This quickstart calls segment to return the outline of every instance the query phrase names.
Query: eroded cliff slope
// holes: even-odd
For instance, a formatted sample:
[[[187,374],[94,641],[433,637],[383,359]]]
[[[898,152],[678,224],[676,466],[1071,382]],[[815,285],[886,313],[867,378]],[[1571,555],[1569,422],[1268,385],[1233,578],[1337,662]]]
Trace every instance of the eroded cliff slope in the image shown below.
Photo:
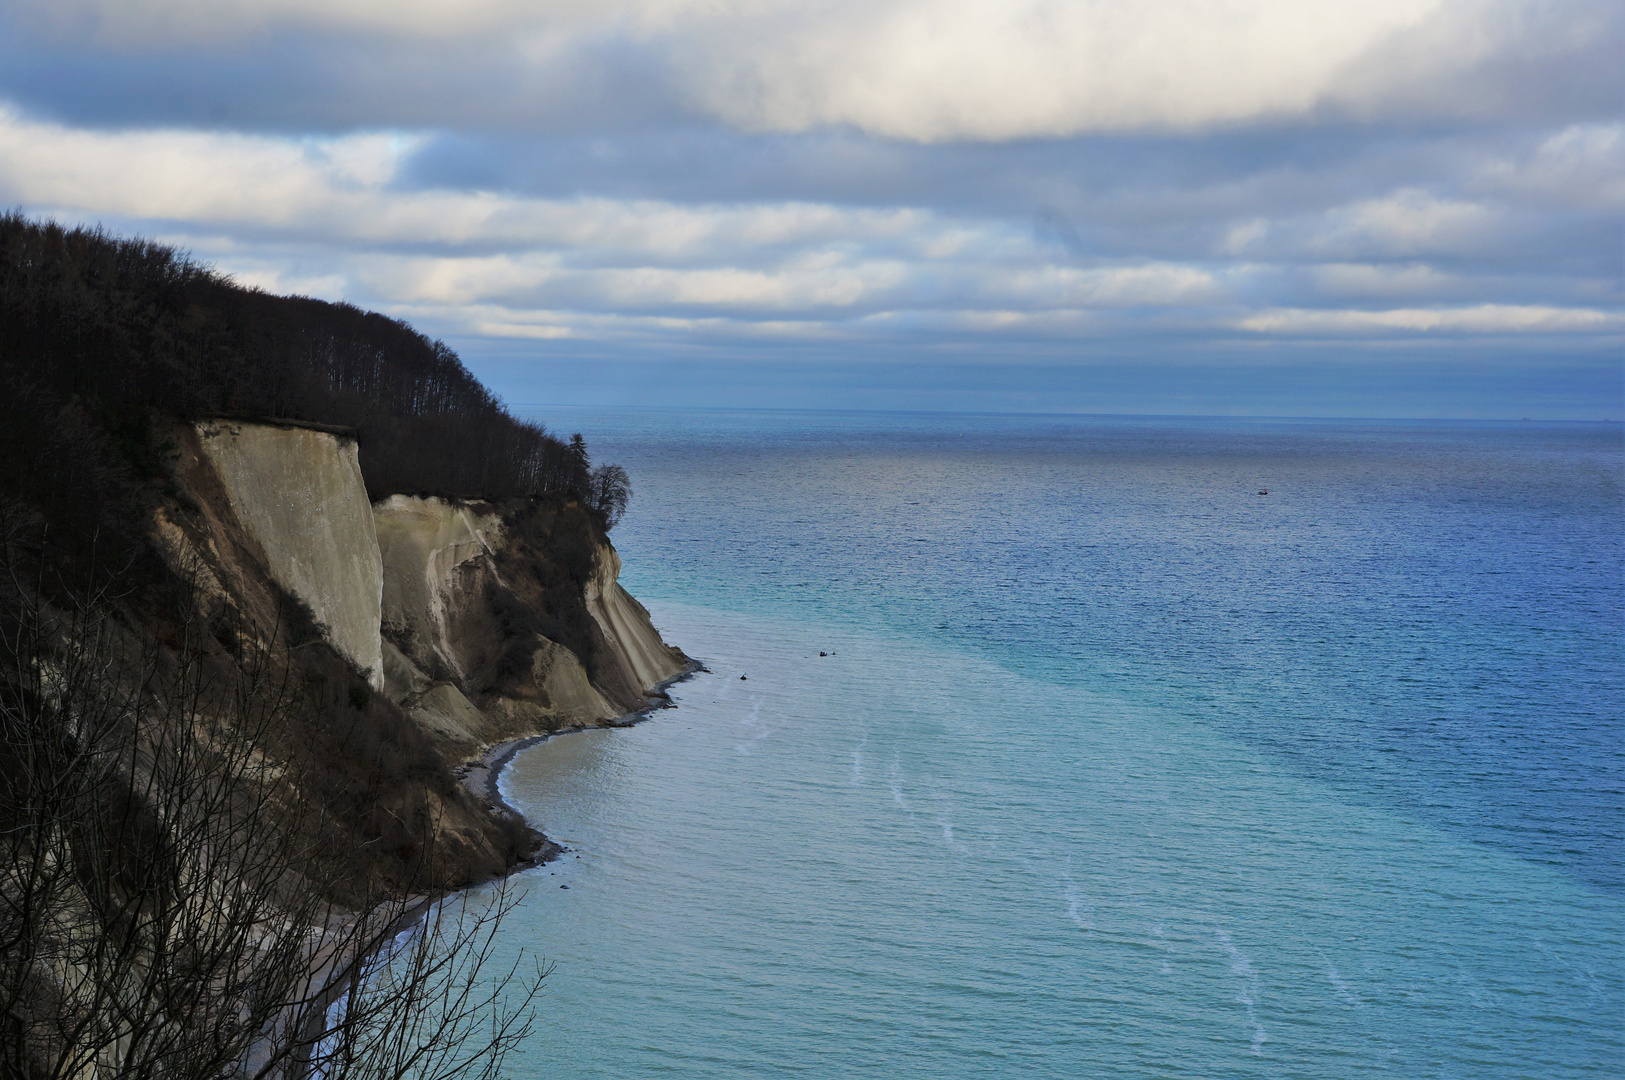
[[[185,461],[178,473],[186,501],[196,508],[189,530],[161,511],[157,518],[158,537],[176,570],[199,580],[217,621],[229,610],[233,625],[265,627],[290,617],[261,594],[278,590],[307,607],[314,632],[392,705],[403,711],[448,767],[475,756],[492,744],[566,728],[610,723],[656,702],[662,684],[684,671],[688,658],[662,641],[645,610],[618,584],[619,556],[589,514],[574,500],[529,498],[494,503],[396,494],[370,504],[362,481],[356,442],[341,433],[305,425],[234,420],[200,422],[182,434]]]
[[[442,498],[395,495],[373,506],[384,570],[383,632],[387,692],[451,753],[469,756],[490,743],[571,727],[609,723],[651,704],[661,685],[683,671],[688,659],[661,641],[646,612],[617,585],[618,556],[579,505],[565,501],[511,500],[503,504],[455,502]]]

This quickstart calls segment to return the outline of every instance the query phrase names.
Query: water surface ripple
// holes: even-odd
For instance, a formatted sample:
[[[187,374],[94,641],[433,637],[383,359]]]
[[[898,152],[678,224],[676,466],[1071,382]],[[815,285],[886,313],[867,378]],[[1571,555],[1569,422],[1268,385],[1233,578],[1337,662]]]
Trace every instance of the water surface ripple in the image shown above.
[[[535,873],[511,939],[560,960],[545,1006],[548,1024],[517,1070],[531,1076],[1350,1076],[1620,1076],[1625,902],[1621,849],[1625,451],[1618,426],[1313,423],[883,416],[560,412],[543,420],[591,435],[598,457],[628,466],[638,494],[617,536],[630,585],[666,633],[713,668],[678,691],[680,706],[635,729],[555,739],[521,755],[503,781],[508,797],[580,855]]]

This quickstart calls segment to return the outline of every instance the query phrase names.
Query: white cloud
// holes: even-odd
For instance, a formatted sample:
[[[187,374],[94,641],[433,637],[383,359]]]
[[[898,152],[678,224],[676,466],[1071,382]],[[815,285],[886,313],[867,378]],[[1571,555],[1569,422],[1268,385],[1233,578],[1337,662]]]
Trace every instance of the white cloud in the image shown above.
[[[1313,267],[1310,272],[1321,296],[1335,298],[1415,298],[1453,293],[1472,287],[1472,283],[1463,281],[1458,275],[1448,274],[1426,264],[1380,265],[1361,263],[1333,263]]]
[[[0,198],[89,218],[110,215],[262,237],[262,245],[306,244],[336,249],[344,272],[266,266],[264,255],[244,259],[240,243],[207,246],[225,268],[241,267],[244,281],[331,296],[348,287],[395,304],[474,305],[523,299],[541,306],[564,301],[589,309],[720,309],[783,313],[803,310],[1006,304],[1029,308],[1121,308],[1214,302],[1224,291],[1209,270],[1152,262],[1085,268],[1057,264],[1021,230],[995,220],[951,219],[914,208],[871,209],[788,202],[733,205],[686,205],[649,200],[523,198],[475,191],[400,191],[391,186],[397,169],[419,142],[411,137],[369,134],[320,141],[163,131],[105,133],[74,130],[0,111]]]
[[[1492,334],[1600,332],[1625,330],[1625,313],[1595,309],[1526,305],[1486,304],[1468,307],[1442,308],[1405,308],[1373,311],[1282,309],[1264,311],[1235,321],[1238,328],[1256,333],[1301,335],[1306,334],[1367,335],[1374,333],[1425,334],[1432,333]]]
[[[1084,258],[1035,238],[1028,223],[902,206],[872,208],[803,201],[701,203],[598,197],[546,198],[481,191],[404,189],[399,177],[423,138],[398,132],[301,139],[175,131],[90,131],[34,120],[0,107],[0,201],[84,221],[105,220],[184,244],[247,283],[372,306],[468,334],[523,339],[698,336],[766,341],[916,333],[1056,338],[1138,330],[1291,335],[1618,333],[1623,316],[1608,309],[1609,293],[1566,294],[1567,306],[1471,303],[1518,297],[1514,285],[1438,269],[1430,256],[1495,242],[1503,212],[1491,204],[1406,187],[1296,217],[1242,216],[1229,232],[1230,258],[1214,260],[1197,238],[1186,257]],[[1599,138],[1557,135],[1530,160],[1593,159]],[[1396,303],[1392,310],[1336,310],[1314,306],[1337,301]],[[1419,297],[1466,306],[1419,308]]]
[[[1230,255],[1341,261],[1377,258],[1407,258],[1474,253],[1496,245],[1507,227],[1504,207],[1466,199],[1442,197],[1420,188],[1406,187],[1375,198],[1366,198],[1311,213],[1277,218],[1250,218],[1232,225],[1217,244],[1218,250]]]
[[[0,193],[17,203],[85,209],[145,218],[180,218],[193,221],[241,221],[245,207],[253,207],[253,219],[268,224],[290,225],[315,203],[340,199],[354,166],[321,161],[297,141],[186,132],[94,132],[22,121],[14,112],[0,110]],[[362,157],[378,148],[377,140],[361,139],[347,158]]]
[[[835,126],[910,141],[997,140],[1150,130],[1181,131],[1310,117],[1327,108],[1367,115],[1477,115],[1481,90],[1465,96],[1451,89],[1484,65],[1534,56],[1554,64],[1594,46],[1601,5],[1582,0],[986,0],[461,0],[19,0],[36,25],[53,28],[59,39],[93,39],[115,51],[155,51],[189,45],[245,47],[273,35],[383,49],[380,62],[348,71],[378,100],[415,98],[426,78],[471,116],[555,118],[537,80],[560,71],[600,71],[601,51],[609,47],[637,54],[633,68],[662,85],[656,96],[748,131],[796,132]],[[476,70],[416,70],[443,53]],[[609,78],[601,92],[617,100],[624,79]],[[406,44],[427,60],[403,60]]]
[[[1030,310],[1117,309],[1200,306],[1228,300],[1227,288],[1208,270],[1174,264],[1151,264],[1083,269],[1049,265],[1017,267],[961,262],[875,258],[860,252],[815,251],[760,268],[723,265],[658,266],[575,266],[562,254],[541,252],[480,256],[369,255],[350,260],[352,277],[371,294],[396,298],[403,302],[448,305],[527,300],[537,303],[571,302],[584,308],[638,310],[676,308],[771,312],[852,309],[867,311],[899,305],[917,308],[999,304]]]
[[[483,337],[534,340],[556,340],[571,337],[572,333],[568,326],[542,322],[531,319],[471,320],[471,328]]]
[[[1026,307],[1086,308],[1118,308],[1207,305],[1226,299],[1226,291],[1214,274],[1202,268],[1166,263],[1081,269],[1054,265],[1014,272],[989,270],[986,294],[1023,300]]]
[[[1473,179],[1475,187],[1500,194],[1531,198],[1551,207],[1618,213],[1625,210],[1625,123],[1586,123],[1570,125],[1544,139],[1527,154],[1499,158],[1485,163]]]
[[[237,42],[273,31],[324,30],[379,33],[394,36],[469,37],[530,27],[588,27],[638,10],[674,6],[655,3],[620,3],[610,0],[593,3],[554,2],[541,5],[525,0],[230,0],[17,0],[15,6],[37,22],[60,32],[89,34],[108,44],[130,48],[152,48],[174,43],[188,44]]]
[[[1421,22],[1439,6],[1439,0],[1324,0],[1310,5],[1290,0],[1147,0],[1131,5],[1105,0],[890,0],[787,5],[766,18],[717,20],[712,31],[683,42],[676,53],[689,87],[708,112],[747,130],[801,131],[828,125],[851,125],[874,134],[911,140],[998,139],[1154,128],[1186,129],[1251,120],[1302,115],[1332,92],[1339,70],[1385,39]]]
[[[686,260],[745,250],[800,249],[812,244],[862,243],[961,251],[969,242],[963,229],[916,208],[858,209],[800,202],[692,206],[649,200],[520,198],[476,191],[400,191],[391,180],[422,139],[403,135],[368,134],[322,139],[293,139],[166,130],[113,132],[79,130],[28,120],[0,105],[0,199],[51,210],[300,233],[334,243],[571,248],[599,253],[634,252],[649,260]]]
[[[1389,255],[1455,250],[1479,240],[1496,222],[1496,212],[1486,206],[1462,200],[1441,198],[1413,187],[1382,198],[1362,201],[1330,213],[1327,231],[1317,239],[1317,245],[1330,251],[1375,249]]]

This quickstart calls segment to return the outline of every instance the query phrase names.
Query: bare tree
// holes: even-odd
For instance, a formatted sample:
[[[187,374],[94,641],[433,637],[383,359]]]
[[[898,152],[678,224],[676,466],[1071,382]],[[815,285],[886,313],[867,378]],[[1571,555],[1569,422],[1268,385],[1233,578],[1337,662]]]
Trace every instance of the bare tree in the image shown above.
[[[226,676],[202,663],[189,623],[173,648],[146,646],[114,616],[104,594],[46,600],[43,579],[22,580],[8,535],[0,537],[0,866],[0,1076],[8,1080],[74,1078],[403,1078],[496,1077],[505,1054],[531,1031],[533,1002],[545,970],[522,959],[496,966],[495,935],[516,896],[502,885],[488,901],[418,895],[374,884],[361,890],[323,845],[324,830],[265,739],[290,706],[286,667],[269,647],[247,649]]]

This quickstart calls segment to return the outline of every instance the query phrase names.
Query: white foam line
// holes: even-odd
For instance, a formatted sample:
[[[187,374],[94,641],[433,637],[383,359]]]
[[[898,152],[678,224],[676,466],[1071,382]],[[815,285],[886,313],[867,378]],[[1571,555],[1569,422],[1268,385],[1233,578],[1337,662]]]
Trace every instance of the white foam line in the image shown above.
[[[1215,933],[1231,960],[1231,972],[1244,978],[1243,986],[1237,997],[1237,1001],[1244,1005],[1248,1023],[1253,1029],[1251,1052],[1255,1055],[1261,1054],[1261,1048],[1267,1038],[1263,1028],[1258,1020],[1255,1003],[1258,989],[1258,979],[1249,959],[1234,945],[1228,933],[1222,929],[1215,927]]]
[[[1064,884],[1063,893],[1067,903],[1067,918],[1080,930],[1094,930],[1095,926],[1089,916],[1092,912],[1092,908],[1085,904],[1071,874],[1072,856],[1067,856],[1061,873]]]
[[[900,782],[900,752],[894,752],[894,758],[888,773],[889,786],[895,803],[898,807],[907,812],[911,821],[915,820],[915,815],[902,794]]]
[[[1326,966],[1327,977],[1333,988],[1336,997],[1357,1008],[1363,1008],[1364,1003],[1351,991],[1340,975],[1336,967],[1322,955],[1321,960]]]
[[[772,729],[764,728],[746,743],[736,744],[736,752],[742,755],[749,756],[751,752],[751,746],[772,734]],[[756,698],[752,704],[750,716],[740,721],[740,726],[751,727],[757,727],[760,718],[761,708],[761,698]]]

